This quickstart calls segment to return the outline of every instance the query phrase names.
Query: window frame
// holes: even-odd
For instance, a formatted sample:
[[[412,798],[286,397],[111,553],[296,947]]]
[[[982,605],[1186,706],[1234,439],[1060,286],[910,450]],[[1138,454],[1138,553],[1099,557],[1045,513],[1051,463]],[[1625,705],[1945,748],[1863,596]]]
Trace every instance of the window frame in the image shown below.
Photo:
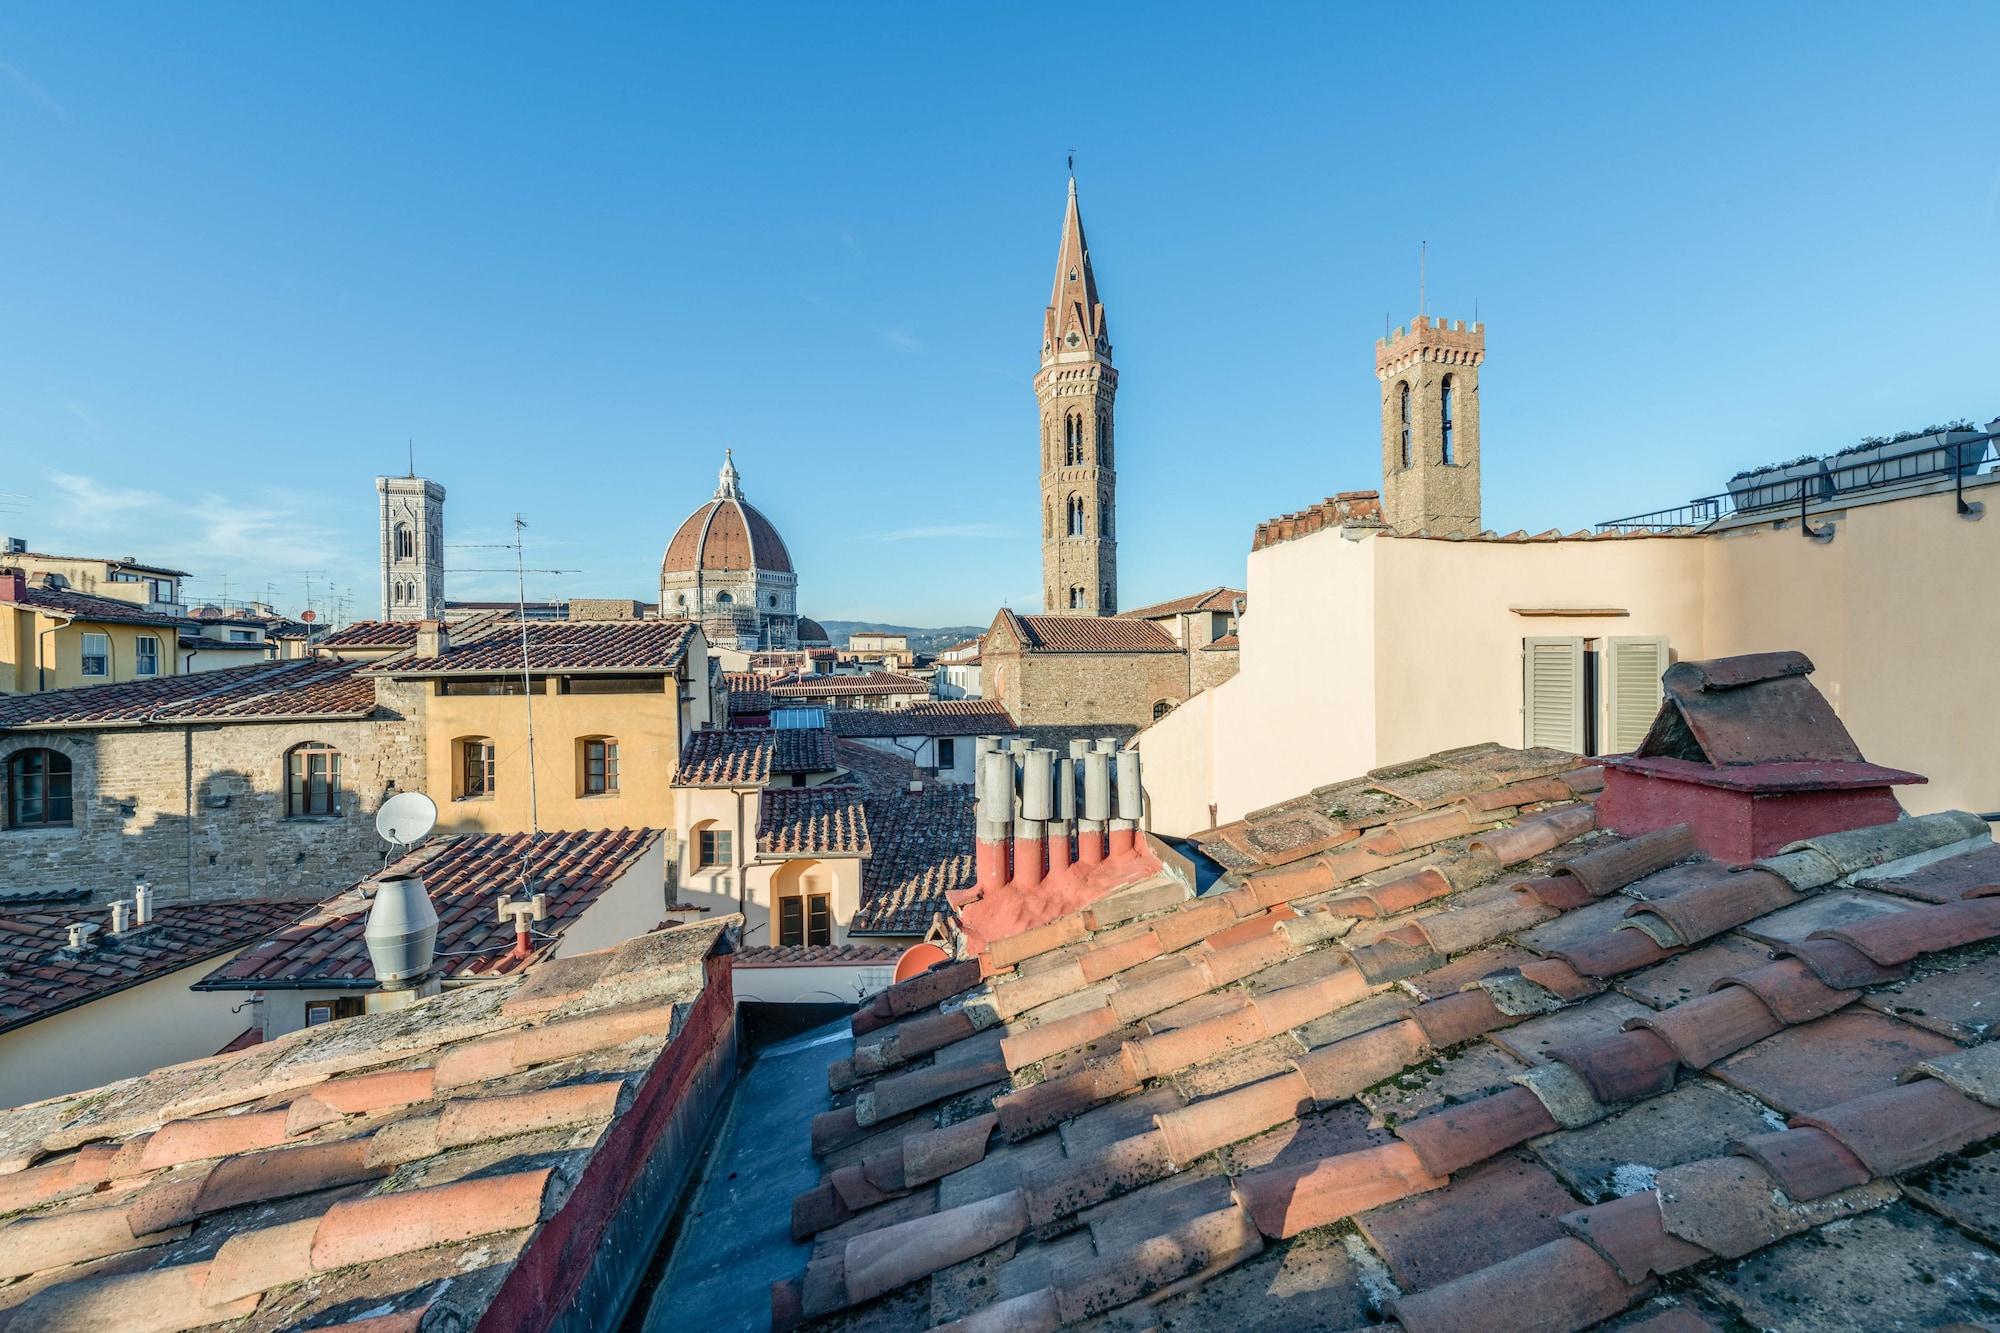
[[[580,781],[581,795],[587,797],[616,796],[619,792],[618,757],[618,742],[615,736],[593,736],[582,738],[580,744]]]
[[[30,746],[12,751],[0,765],[0,781],[4,781],[5,829],[23,831],[74,827],[74,762],[67,753],[45,746]],[[24,819],[21,814],[23,781],[28,777],[39,778],[40,790],[36,798],[42,809],[37,817]],[[29,773],[26,766],[39,757],[41,765],[38,772]],[[59,803],[64,813],[60,820],[52,815]],[[62,790],[59,796],[53,792],[58,781]]]
[[[1455,453],[1454,413],[1455,392],[1454,376],[1444,375],[1440,385],[1440,412],[1442,443],[1441,460],[1445,466],[1456,466]]]
[[[109,632],[83,631],[80,641],[80,675],[86,677],[103,677],[108,679],[111,674],[111,641]],[[93,639],[102,644],[102,650],[96,654],[90,651]],[[100,669],[94,671],[89,668],[94,657],[101,663]]]
[[[711,826],[696,829],[696,870],[725,869],[734,866],[733,830]]]
[[[778,944],[782,947],[830,947],[833,941],[830,893],[803,891],[785,895],[778,900]]]
[[[317,741],[306,741],[293,746],[285,752],[284,769],[285,817],[289,819],[333,819],[342,816],[341,752],[332,745]],[[318,779],[321,798],[316,801],[312,768],[314,759],[323,761]]]
[[[161,641],[158,635],[143,634],[134,636],[134,672],[136,677],[151,678],[160,676]],[[150,669],[146,666],[149,656],[151,661]],[[147,647],[150,643],[151,651],[147,653]]]
[[[493,796],[497,790],[497,762],[493,743],[490,737],[470,736],[457,740],[459,800],[475,800]]]

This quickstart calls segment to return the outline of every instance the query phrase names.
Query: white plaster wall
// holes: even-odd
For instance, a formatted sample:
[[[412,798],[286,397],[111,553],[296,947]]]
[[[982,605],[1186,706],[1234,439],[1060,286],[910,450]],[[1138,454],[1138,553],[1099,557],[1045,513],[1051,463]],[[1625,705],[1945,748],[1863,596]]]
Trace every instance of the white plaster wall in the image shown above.
[[[733,991],[738,1002],[797,1003],[857,1003],[863,998],[887,987],[893,979],[893,962],[860,966],[838,965],[808,965],[784,967],[738,967],[733,970]]]
[[[658,928],[665,916],[665,845],[673,835],[667,833],[614,882],[564,932],[556,950],[557,956],[570,956],[614,946]]]
[[[188,986],[235,956],[232,951],[0,1035],[0,1105],[9,1107],[94,1087],[166,1066],[213,1055],[251,1025],[250,1010],[232,1014],[231,1009],[248,998],[248,993],[190,991]]]

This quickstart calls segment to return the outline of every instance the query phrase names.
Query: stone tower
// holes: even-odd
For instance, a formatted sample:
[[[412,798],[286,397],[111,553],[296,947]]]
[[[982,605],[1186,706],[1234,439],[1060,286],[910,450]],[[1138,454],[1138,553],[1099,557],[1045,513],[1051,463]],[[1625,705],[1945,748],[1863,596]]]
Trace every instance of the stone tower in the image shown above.
[[[1045,612],[1109,616],[1117,610],[1115,507],[1114,400],[1118,384],[1104,307],[1099,300],[1072,176],[1070,184],[1052,295],[1045,317],[1040,368],[1033,382],[1040,410]]]
[[[1481,530],[1479,371],[1484,355],[1483,324],[1434,320],[1422,315],[1377,344],[1376,369],[1382,392],[1383,519],[1387,525],[1400,531],[1474,535]]]
[[[383,619],[392,621],[442,619],[444,610],[443,508],[445,490],[439,483],[413,475],[376,478],[380,507],[380,564]]]

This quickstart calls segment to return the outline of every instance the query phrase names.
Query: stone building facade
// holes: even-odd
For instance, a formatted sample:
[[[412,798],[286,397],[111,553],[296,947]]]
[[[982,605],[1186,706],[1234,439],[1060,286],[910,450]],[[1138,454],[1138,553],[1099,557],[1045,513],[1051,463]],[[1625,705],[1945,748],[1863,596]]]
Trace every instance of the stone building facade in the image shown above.
[[[398,791],[420,789],[425,775],[417,699],[400,699],[395,683],[361,684],[363,690],[318,716],[209,718],[193,716],[65,722],[0,729],[0,768],[24,749],[51,750],[69,760],[73,815],[67,827],[0,828],[0,896],[88,892],[94,902],[129,897],[136,879],[151,882],[160,904],[210,899],[319,897],[380,868],[385,848],[374,832],[373,816],[383,798]],[[292,816],[287,812],[287,758],[300,746],[326,747],[339,754],[341,798],[337,815]],[[318,663],[286,664],[308,673]],[[255,675],[266,667],[233,669]]]
[[[1117,612],[1114,410],[1118,382],[1104,307],[1099,298],[1072,177],[1070,184],[1052,296],[1045,315],[1040,367],[1033,381],[1041,418],[1041,477],[1045,613],[1109,617]]]
[[[412,475],[401,477],[378,477],[381,603],[384,621],[439,619],[444,612],[443,508],[446,490],[437,482]]]
[[[1435,320],[1422,315],[1377,343],[1376,371],[1381,388],[1383,483],[1380,506],[1386,524],[1399,532],[1475,536],[1481,529],[1479,372],[1485,353],[1483,324]]]
[[[1130,736],[1190,696],[1190,655],[1163,630],[1150,622],[1101,617],[1023,616],[1002,609],[987,632],[981,660],[987,698],[1001,703],[1023,734],[1045,743],[1077,736]]]

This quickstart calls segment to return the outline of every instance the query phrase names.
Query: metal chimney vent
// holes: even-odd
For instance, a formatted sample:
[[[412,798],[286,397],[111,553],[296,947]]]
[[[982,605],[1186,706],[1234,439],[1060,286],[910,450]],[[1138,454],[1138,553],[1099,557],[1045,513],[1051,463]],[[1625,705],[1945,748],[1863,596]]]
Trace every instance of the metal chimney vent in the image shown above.
[[[384,879],[377,885],[364,936],[376,979],[387,989],[403,989],[417,984],[431,969],[439,920],[420,876]]]

